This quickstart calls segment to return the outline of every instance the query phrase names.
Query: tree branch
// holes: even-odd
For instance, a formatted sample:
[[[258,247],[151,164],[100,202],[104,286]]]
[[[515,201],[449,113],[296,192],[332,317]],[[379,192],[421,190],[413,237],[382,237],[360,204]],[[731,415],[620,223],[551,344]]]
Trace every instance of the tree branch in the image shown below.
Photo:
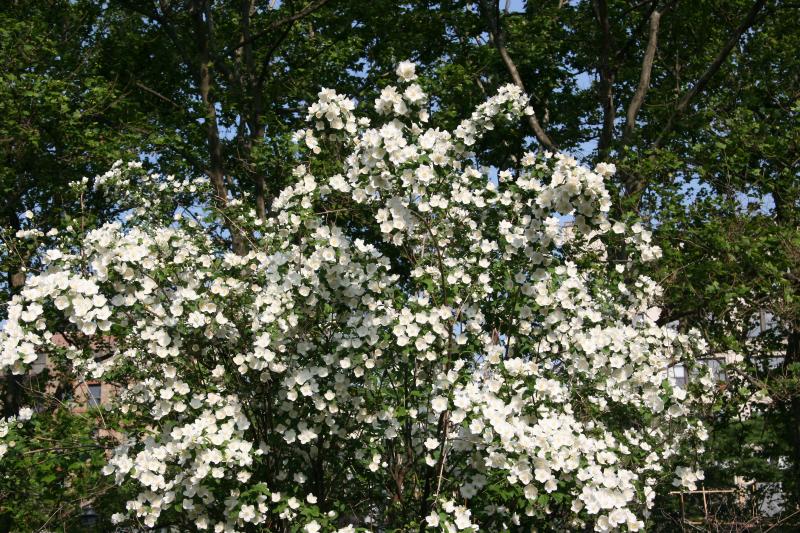
[[[136,86],[145,91],[153,95],[175,107],[175,108],[182,109],[181,106],[169,98],[163,95],[157,91],[145,85],[141,82],[137,80],[135,83]]]
[[[205,110],[205,117],[206,137],[210,163],[208,173],[214,192],[214,200],[221,212],[225,212],[228,202],[228,192],[225,182],[225,172],[221,141],[217,122],[216,103],[212,90],[213,80],[211,70],[211,58],[210,49],[212,26],[210,8],[207,0],[196,0],[192,14],[195,26],[195,34],[197,45],[198,67],[197,78],[199,91]],[[229,225],[234,251],[238,254],[243,254],[245,250],[242,235],[233,225]]]
[[[294,14],[279,20],[272,23],[266,28],[249,36],[249,38],[242,40],[233,47],[225,51],[229,54],[244,46],[253,42],[263,36],[285,25],[290,24],[307,16],[320,8],[331,0],[319,0],[310,4],[303,9]]]
[[[647,26],[651,15],[658,8],[659,0],[648,0],[647,2],[643,2],[637,6],[637,8],[649,3],[650,5],[646,12],[643,16],[641,21],[637,24],[635,29],[623,45],[619,47],[615,55],[615,61],[621,61],[627,58],[629,50],[636,44],[639,35],[643,29]],[[672,0],[665,5],[661,10],[662,15],[677,3],[678,0]],[[624,17],[631,10],[626,10],[622,16]]]
[[[611,64],[611,59],[613,44],[608,13],[608,6],[606,0],[595,0],[593,3],[597,20],[600,25],[602,36],[600,60],[600,65],[598,71],[600,81],[598,98],[603,109],[603,123],[598,143],[598,155],[600,159],[604,159],[613,140],[614,126],[616,115],[616,106],[614,102],[614,83],[616,70]]]
[[[657,11],[653,11],[650,16],[650,24],[649,37],[642,64],[639,83],[635,92],[629,104],[626,114],[626,121],[623,136],[623,143],[627,143],[635,128],[636,118],[643,104],[645,97],[650,85],[652,69],[657,48],[657,42],[661,13]]]
[[[480,0],[480,8],[483,15],[489,25],[491,38],[507,70],[513,81],[521,90],[527,94],[524,84],[515,64],[509,54],[505,45],[505,36],[500,24],[499,17],[499,0],[495,0],[491,2],[488,0]],[[546,133],[539,122],[535,115],[529,115],[528,120],[529,124],[540,144],[553,151],[557,150],[556,146]]]
[[[687,91],[680,100],[667,122],[664,128],[654,143],[655,148],[660,147],[674,126],[676,121],[685,113],[694,97],[705,89],[711,79],[719,70],[728,57],[740,38],[754,23],[758,14],[765,5],[767,0],[756,0],[745,18],[737,28],[709,66],[692,88]]]

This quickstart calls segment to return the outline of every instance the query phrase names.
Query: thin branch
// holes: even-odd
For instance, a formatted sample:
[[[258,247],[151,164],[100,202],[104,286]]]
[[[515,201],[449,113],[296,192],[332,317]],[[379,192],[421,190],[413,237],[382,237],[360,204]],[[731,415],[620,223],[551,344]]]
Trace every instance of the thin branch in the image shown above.
[[[800,514],[800,510],[798,510],[780,520],[764,531],[766,533],[785,523],[791,518],[799,514]]]
[[[734,31],[729,39],[703,74],[693,86],[683,95],[654,144],[655,149],[660,147],[674,126],[676,121],[685,113],[694,97],[705,89],[711,79],[719,70],[728,57],[740,38],[754,23],[758,14],[766,4],[766,0],[756,0],[746,17]]]
[[[166,102],[177,108],[182,109],[181,106],[169,98],[163,95],[157,91],[145,85],[139,81],[136,81],[135,85],[140,88]]]
[[[268,68],[270,63],[278,49],[287,39],[291,31],[292,25],[288,25],[281,35],[274,39],[268,50],[266,51],[260,69],[256,83],[257,91],[261,91],[263,87],[266,77],[269,72]]]
[[[622,12],[621,16],[626,16],[631,12],[636,10],[644,6],[649,3],[652,4],[652,0],[642,0],[642,1],[626,9]]]
[[[301,19],[316,11],[331,0],[319,0],[309,5],[303,9],[292,15],[276,21],[263,30],[252,34],[249,38],[242,40],[233,47],[225,51],[229,54],[246,45],[251,43],[277,29]]]

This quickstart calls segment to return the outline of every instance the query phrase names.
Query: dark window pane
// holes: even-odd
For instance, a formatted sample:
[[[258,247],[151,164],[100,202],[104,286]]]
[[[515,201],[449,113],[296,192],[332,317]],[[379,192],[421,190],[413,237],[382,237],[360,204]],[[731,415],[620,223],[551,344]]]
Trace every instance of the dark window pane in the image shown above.
[[[96,406],[101,403],[101,396],[102,388],[101,384],[89,384],[88,386],[89,396],[88,401],[89,405]]]

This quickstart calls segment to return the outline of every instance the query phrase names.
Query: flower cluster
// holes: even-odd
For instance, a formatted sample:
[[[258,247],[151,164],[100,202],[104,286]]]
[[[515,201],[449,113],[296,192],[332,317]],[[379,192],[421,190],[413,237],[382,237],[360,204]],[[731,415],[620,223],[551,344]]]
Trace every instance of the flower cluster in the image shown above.
[[[308,111],[309,128],[294,137],[309,157],[294,170],[295,182],[276,198],[266,222],[241,220],[250,247],[240,256],[225,249],[209,228],[186,217],[165,216],[157,225],[145,202],[128,217],[85,234],[79,254],[67,246],[47,251],[46,269],[28,279],[25,289],[9,303],[9,319],[0,337],[0,368],[23,373],[42,351],[68,361],[77,371],[96,377],[110,376],[122,386],[114,406],[131,421],[105,472],[138,491],[115,519],[217,531],[278,530],[289,525],[308,531],[426,527],[451,531],[495,530],[562,522],[565,529],[591,526],[598,531],[643,529],[657,484],[677,478],[687,487],[702,476],[684,464],[671,471],[682,442],[705,436],[691,412],[695,398],[670,384],[665,370],[703,347],[698,336],[657,325],[659,285],[638,271],[639,265],[660,255],[643,226],[611,222],[604,178],[615,171],[609,164],[590,170],[564,154],[524,153],[515,168],[491,177],[470,149],[487,131],[531,113],[526,96],[514,86],[503,87],[452,132],[429,127],[428,98],[417,83],[414,64],[402,63],[397,70],[400,86],[383,88],[373,107],[380,122],[357,116],[354,102],[326,88]],[[194,182],[138,175],[139,194],[191,193]],[[67,349],[54,343],[55,328],[68,328],[76,340]],[[125,188],[125,170],[118,166],[106,182]],[[113,338],[102,358],[96,358],[95,340]]]

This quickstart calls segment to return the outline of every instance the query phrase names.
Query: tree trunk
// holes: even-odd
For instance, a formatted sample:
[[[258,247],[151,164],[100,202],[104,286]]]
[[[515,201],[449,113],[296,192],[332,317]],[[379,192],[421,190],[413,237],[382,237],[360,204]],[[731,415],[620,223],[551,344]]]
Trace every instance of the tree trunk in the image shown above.
[[[201,98],[205,108],[206,139],[209,153],[209,167],[208,172],[214,193],[214,201],[224,217],[223,223],[230,233],[234,252],[243,256],[246,250],[242,233],[232,220],[227,218],[228,192],[225,182],[225,172],[222,148],[217,121],[216,101],[211,91],[213,83],[211,71],[211,57],[210,46],[212,27],[211,13],[207,1],[201,0],[194,5],[195,30],[198,46],[198,86]]]

